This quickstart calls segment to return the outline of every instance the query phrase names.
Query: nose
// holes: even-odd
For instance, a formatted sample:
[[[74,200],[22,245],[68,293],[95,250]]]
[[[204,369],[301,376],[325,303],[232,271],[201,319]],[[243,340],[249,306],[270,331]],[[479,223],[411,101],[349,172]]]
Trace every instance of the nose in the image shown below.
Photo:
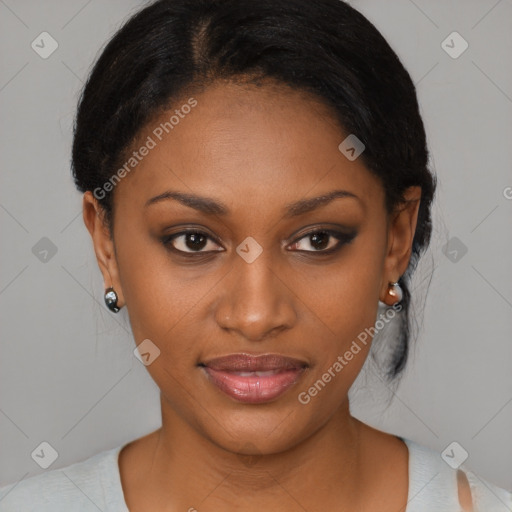
[[[252,263],[248,263],[241,258],[235,261],[234,266],[226,277],[226,281],[222,289],[222,295],[216,306],[215,317],[218,325],[222,328],[236,333],[249,341],[262,341],[283,331],[289,329],[295,324],[297,317],[293,302],[294,293],[290,289],[276,266],[264,252]]]

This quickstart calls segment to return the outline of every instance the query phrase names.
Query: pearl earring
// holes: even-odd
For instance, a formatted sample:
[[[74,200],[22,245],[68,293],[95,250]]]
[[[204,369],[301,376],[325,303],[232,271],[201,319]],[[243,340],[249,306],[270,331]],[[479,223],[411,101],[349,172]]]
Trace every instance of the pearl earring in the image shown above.
[[[388,294],[392,297],[396,299],[396,302],[392,305],[395,305],[399,303],[403,298],[403,292],[398,282],[389,283],[391,288],[388,290]]]

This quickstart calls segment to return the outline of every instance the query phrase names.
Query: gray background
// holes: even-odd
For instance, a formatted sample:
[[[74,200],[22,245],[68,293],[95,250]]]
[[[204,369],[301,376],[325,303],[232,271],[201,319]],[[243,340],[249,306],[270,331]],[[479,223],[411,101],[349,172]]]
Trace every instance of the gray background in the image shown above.
[[[49,442],[60,454],[50,469],[59,468],[150,432],[160,425],[158,389],[136,357],[125,310],[115,317],[103,306],[103,285],[89,236],[81,219],[81,196],[73,187],[69,166],[72,123],[78,92],[99,49],[123,20],[143,3],[135,0],[44,0],[0,0],[1,69],[0,73],[1,167],[0,215],[2,248],[0,274],[1,342],[0,375],[0,485],[43,472],[30,455],[43,440]],[[512,160],[512,76],[510,60],[512,53],[511,0],[389,0],[354,0],[350,3],[367,16],[390,42],[415,81],[432,154],[432,162],[440,181],[434,213],[435,227],[431,248],[418,271],[416,282],[418,308],[433,270],[418,344],[391,407],[386,409],[386,389],[366,366],[351,393],[355,416],[383,430],[401,435],[441,451],[455,440],[469,452],[468,466],[495,484],[512,490],[512,269],[511,262]],[[48,31],[60,46],[48,59],[42,59],[30,46],[42,31]],[[454,60],[440,45],[455,30],[470,44],[467,50]],[[38,243],[45,236],[58,250],[44,255]]]

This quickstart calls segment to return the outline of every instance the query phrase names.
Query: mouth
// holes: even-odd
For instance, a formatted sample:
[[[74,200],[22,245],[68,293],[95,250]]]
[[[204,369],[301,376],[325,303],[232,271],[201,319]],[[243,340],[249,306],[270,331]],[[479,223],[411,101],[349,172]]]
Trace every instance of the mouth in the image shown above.
[[[239,402],[255,404],[267,402],[277,399],[292,387],[299,379],[308,366],[307,362],[277,354],[252,355],[248,354],[232,354],[203,362],[198,365],[203,371],[209,382],[230,397]]]

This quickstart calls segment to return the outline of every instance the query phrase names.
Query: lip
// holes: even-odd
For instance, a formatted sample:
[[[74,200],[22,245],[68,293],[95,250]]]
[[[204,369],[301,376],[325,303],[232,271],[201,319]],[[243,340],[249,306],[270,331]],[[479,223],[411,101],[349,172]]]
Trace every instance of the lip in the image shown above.
[[[244,354],[232,354],[209,360],[199,364],[210,382],[227,395],[239,402],[256,404],[274,400],[281,396],[297,382],[309,364],[301,360],[277,354],[262,354],[258,355]]]

